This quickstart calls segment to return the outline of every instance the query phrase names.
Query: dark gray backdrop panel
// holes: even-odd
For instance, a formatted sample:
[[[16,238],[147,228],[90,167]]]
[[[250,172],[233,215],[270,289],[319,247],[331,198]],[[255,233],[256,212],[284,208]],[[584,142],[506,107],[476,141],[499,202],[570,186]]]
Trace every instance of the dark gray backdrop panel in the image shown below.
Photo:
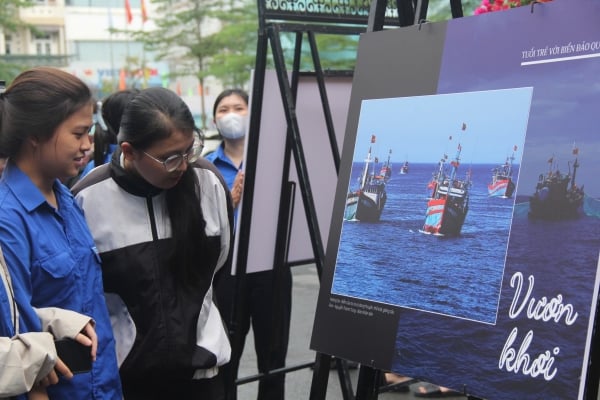
[[[437,23],[432,25],[412,26],[395,30],[377,32],[362,36],[360,40],[344,143],[338,184],[342,189],[337,190],[331,222],[331,234],[328,240],[325,263],[311,344],[311,348],[321,352],[348,359],[358,358],[362,362],[367,360],[371,367],[379,369],[389,369],[393,355],[388,349],[394,348],[398,320],[376,314],[372,317],[361,318],[351,313],[331,313],[331,297],[325,289],[331,287],[345,205],[346,190],[349,181],[361,103],[365,99],[424,95],[436,93],[444,42],[446,23]],[[346,351],[350,348],[354,349],[352,356]],[[342,337],[338,334],[341,330],[345,333]],[[402,56],[409,53],[410,57]]]

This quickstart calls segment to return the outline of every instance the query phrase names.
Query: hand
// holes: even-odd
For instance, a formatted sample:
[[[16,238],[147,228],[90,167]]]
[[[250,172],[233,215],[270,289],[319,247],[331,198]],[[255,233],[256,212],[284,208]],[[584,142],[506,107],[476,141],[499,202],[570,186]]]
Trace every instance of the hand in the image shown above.
[[[96,360],[97,344],[97,336],[94,327],[90,321],[75,338],[76,341],[85,346],[91,346],[91,352],[90,352],[92,360],[94,361]]]
[[[240,170],[237,174],[232,187],[231,192],[233,204],[233,207],[236,208],[241,200],[243,191],[244,179],[244,172]]]
[[[36,384],[32,390],[32,394],[36,395],[35,391],[40,391],[37,389],[41,389],[45,394],[45,387],[58,383],[59,380],[58,375],[59,374],[70,380],[73,376],[73,373],[71,371],[61,359],[57,357],[54,370],[50,372],[47,376],[42,379]],[[45,397],[31,397],[30,398],[38,399],[42,399]]]
[[[48,394],[47,393],[44,387],[40,386],[35,386],[27,395],[28,400],[49,400]]]
[[[56,363],[54,367],[54,371],[53,371],[44,379],[48,379],[48,383],[42,386],[47,386],[51,384],[55,384],[58,382],[58,378],[57,373],[58,373],[68,379],[70,379],[73,377],[73,373],[61,359],[57,357]],[[53,375],[55,380],[52,380],[52,375]]]

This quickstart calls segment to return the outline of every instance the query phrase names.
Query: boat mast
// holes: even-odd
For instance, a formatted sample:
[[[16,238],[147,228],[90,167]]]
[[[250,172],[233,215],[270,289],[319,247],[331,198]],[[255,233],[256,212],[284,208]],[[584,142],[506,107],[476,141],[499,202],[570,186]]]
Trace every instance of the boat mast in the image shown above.
[[[457,169],[459,165],[461,151],[462,147],[459,142],[458,146],[457,151],[455,158],[451,163],[452,167],[451,173],[449,181],[449,188],[452,187],[453,181],[455,180],[457,172]]]
[[[510,162],[508,166],[507,177],[509,177],[509,179],[512,175],[512,170],[513,164],[515,157],[515,153],[517,149],[517,145],[514,145],[512,155],[511,153],[510,159],[509,157]]]
[[[571,187],[571,189],[573,189],[575,185],[575,180],[577,168],[579,167],[578,159],[577,157],[578,153],[578,149],[579,148],[575,147],[573,149],[573,155],[577,156],[576,157],[573,166],[573,173],[572,178],[570,183]]]
[[[575,184],[576,173],[577,169],[579,166],[578,159],[576,158],[573,165],[573,173],[570,184],[572,190],[574,188]]]
[[[367,156],[366,160],[365,158],[365,163],[363,173],[361,180],[360,189],[362,189],[366,183],[368,172],[369,166],[371,159],[371,147],[370,145],[369,150]]]

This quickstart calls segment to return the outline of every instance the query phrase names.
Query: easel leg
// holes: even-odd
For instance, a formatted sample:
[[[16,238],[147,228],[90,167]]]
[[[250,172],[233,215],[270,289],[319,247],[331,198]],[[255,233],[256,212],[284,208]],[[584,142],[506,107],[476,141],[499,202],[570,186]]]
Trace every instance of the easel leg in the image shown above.
[[[364,366],[360,366],[359,372],[359,376],[357,384],[356,400],[376,400],[378,397],[378,391],[381,371],[368,367]]]
[[[310,393],[309,400],[324,400],[326,396],[329,375],[331,362],[331,356],[321,353],[317,353],[314,367],[313,371],[313,375]]]

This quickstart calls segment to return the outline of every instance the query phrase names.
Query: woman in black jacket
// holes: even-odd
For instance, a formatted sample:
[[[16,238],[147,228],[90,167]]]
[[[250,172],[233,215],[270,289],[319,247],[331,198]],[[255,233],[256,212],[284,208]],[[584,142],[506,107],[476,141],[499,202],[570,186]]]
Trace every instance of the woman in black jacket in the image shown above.
[[[228,190],[214,166],[200,157],[204,141],[194,125],[194,120],[186,104],[175,93],[163,88],[144,89],[128,102],[123,114],[118,137],[119,147],[110,163],[95,169],[73,188],[76,197],[83,209],[102,260],[105,289],[117,344],[117,352],[125,399],[221,399],[224,392],[223,381],[218,374],[220,367],[229,361],[230,347],[219,312],[213,301],[212,281],[216,271],[230,262],[232,208]]]

